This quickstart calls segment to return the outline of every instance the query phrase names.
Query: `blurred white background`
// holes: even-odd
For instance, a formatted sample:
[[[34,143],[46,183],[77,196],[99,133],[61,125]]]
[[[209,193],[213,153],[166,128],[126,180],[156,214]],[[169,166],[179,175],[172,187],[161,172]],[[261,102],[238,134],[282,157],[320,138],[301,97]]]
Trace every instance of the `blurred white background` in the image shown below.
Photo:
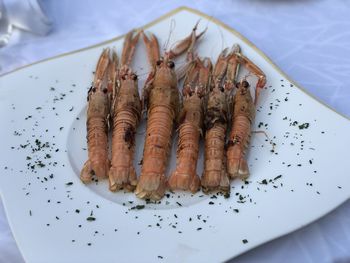
[[[25,65],[53,56],[92,45],[125,33],[131,29],[145,24],[181,5],[185,5],[199,10],[224,22],[245,36],[268,56],[290,77],[321,100],[346,116],[350,117],[350,14],[350,0],[254,0],[238,1],[230,0],[216,1],[166,0],[145,1],[137,0],[120,1],[104,0],[98,1],[88,0],[62,1],[42,0],[40,4],[52,24],[51,32],[47,35],[34,34],[15,27],[7,45],[0,49],[0,75]],[[235,263],[242,262],[350,262],[350,200],[328,215],[314,223],[298,231],[259,247],[231,261]],[[3,208],[0,201],[0,262],[23,262],[8,225]],[[33,1],[34,0],[2,0],[6,6]],[[0,15],[0,27],[3,22]]]

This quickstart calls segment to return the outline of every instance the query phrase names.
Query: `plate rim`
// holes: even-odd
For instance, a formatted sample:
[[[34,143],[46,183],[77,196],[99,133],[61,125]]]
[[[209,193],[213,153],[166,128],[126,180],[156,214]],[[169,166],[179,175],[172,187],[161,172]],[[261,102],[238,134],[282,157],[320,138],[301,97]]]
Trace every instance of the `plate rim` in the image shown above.
[[[253,44],[253,43],[240,33],[228,25],[218,19],[208,15],[196,9],[185,6],[180,6],[155,19],[141,27],[136,28],[136,30],[140,30],[149,28],[178,13],[185,11],[202,17],[209,20],[215,24],[222,27],[242,40],[257,53],[279,73],[297,88],[316,101],[327,108],[345,119],[350,121],[350,116],[346,116],[345,114],[339,112],[329,105],[325,103],[318,98],[292,79],[284,72],[262,51]],[[28,67],[42,63],[88,50],[114,42],[124,38],[127,34],[123,34],[116,37],[79,49],[67,52],[31,63],[17,68],[6,73],[0,74],[0,81],[5,76],[10,75]],[[280,236],[268,239],[263,244],[254,245],[232,257],[227,258],[226,260],[231,260],[250,251],[255,248],[259,247],[272,241],[283,237],[289,234],[304,228],[319,220],[341,206],[346,202],[350,200],[350,197],[336,206],[331,210],[314,220],[302,225],[298,228],[291,231],[286,232]],[[16,237],[13,233],[14,228],[10,219],[8,219],[7,212],[7,202],[2,202],[7,220],[12,234],[22,258],[27,262],[27,259],[22,251],[22,247],[18,245],[18,241]],[[0,190],[0,198],[5,201],[4,197]]]

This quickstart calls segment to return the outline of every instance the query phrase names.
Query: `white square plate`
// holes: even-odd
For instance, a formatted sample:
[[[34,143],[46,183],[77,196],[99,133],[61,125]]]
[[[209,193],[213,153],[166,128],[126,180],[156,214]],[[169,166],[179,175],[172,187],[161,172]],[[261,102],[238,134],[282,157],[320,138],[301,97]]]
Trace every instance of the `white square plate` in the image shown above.
[[[106,181],[86,186],[81,183],[78,176],[83,163],[87,159],[85,120],[87,90],[90,85],[97,60],[104,47],[115,47],[119,54],[123,43],[123,36],[92,47],[41,62],[5,75],[0,78],[0,114],[3,125],[1,129],[0,190],[10,225],[22,254],[27,262],[125,262],[134,261],[153,262],[158,261],[177,262],[224,261],[268,241],[297,229],[319,218],[349,199],[350,183],[347,163],[349,146],[350,122],[309,95],[290,80],[263,54],[240,34],[212,18],[188,8],[179,8],[144,27],[159,38],[161,48],[169,40],[170,45],[188,34],[197,20],[201,19],[200,30],[207,26],[208,30],[198,46],[198,53],[202,56],[210,56],[214,62],[223,47],[238,43],[243,53],[256,63],[267,75],[267,87],[261,92],[254,130],[264,130],[276,144],[275,152],[271,152],[271,146],[262,134],[253,134],[248,156],[251,174],[248,183],[237,181],[232,182],[231,197],[226,199],[222,196],[197,194],[193,196],[183,193],[168,194],[159,204],[148,204],[138,199],[131,193],[110,193]],[[148,68],[144,46],[139,44],[133,65],[140,78],[140,90],[147,75]],[[135,164],[138,173],[140,168],[137,164],[142,157],[144,122],[138,128]],[[168,170],[175,169],[175,141]],[[203,155],[198,164],[198,174],[202,172]],[[169,38],[170,27],[174,28]]]

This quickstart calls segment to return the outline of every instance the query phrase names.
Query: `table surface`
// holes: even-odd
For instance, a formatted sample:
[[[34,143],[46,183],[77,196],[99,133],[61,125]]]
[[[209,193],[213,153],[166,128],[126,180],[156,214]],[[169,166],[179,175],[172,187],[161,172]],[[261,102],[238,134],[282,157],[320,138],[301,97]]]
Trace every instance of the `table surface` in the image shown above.
[[[92,0],[60,1],[42,0],[41,3],[48,16],[53,22],[53,30],[48,36],[38,36],[22,31],[16,30],[8,46],[0,49],[0,74],[10,71],[30,63],[97,43],[125,33],[131,29],[147,23],[179,6],[184,5],[197,9],[226,23],[245,36],[268,56],[290,77],[319,99],[346,116],[350,116],[350,92],[348,88],[350,72],[350,0],[303,0],[285,1],[281,0],[211,1],[192,1],[188,0],[176,1],[165,1],[159,0],[151,1],[118,1],[106,0],[97,2]],[[231,263],[251,262],[350,262],[350,201],[347,201],[334,211],[317,221],[297,231],[261,246],[230,261]],[[0,199],[0,262],[23,262],[13,237]]]

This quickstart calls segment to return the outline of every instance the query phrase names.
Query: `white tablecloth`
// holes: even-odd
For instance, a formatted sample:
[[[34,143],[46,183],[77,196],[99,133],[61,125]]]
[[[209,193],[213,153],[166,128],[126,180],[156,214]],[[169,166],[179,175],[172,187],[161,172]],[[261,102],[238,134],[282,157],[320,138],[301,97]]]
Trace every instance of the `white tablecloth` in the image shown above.
[[[275,62],[289,76],[323,101],[345,115],[350,116],[350,88],[350,0],[306,0],[284,1],[280,0],[212,1],[173,1],[169,0],[145,1],[108,1],[78,0],[74,1],[66,0],[57,1],[45,0],[40,2],[54,23],[53,31],[48,36],[42,37],[23,32],[16,31],[8,46],[0,49],[0,74],[32,62],[94,44],[127,32],[132,28],[140,26],[181,5],[185,5],[195,8],[212,16],[233,27],[249,39]],[[257,248],[231,261],[238,262],[350,262],[350,200],[333,212],[309,226]],[[0,262],[23,262],[10,230],[0,201]]]

